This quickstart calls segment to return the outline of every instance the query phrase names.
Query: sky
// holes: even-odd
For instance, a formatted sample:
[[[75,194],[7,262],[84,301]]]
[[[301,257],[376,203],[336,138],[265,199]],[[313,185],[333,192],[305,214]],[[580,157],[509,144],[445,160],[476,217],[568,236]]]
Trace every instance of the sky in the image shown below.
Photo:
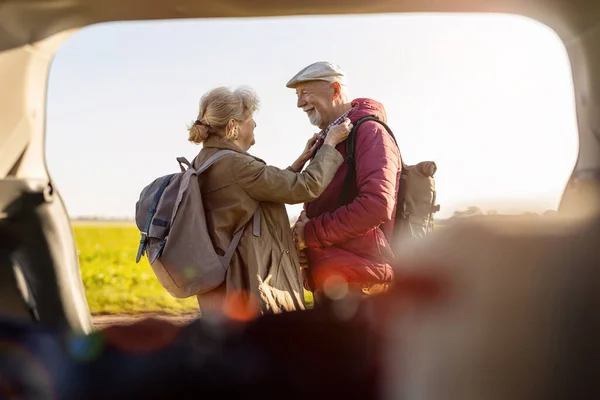
[[[48,90],[46,155],[49,171],[72,217],[91,216],[133,219],[140,191],[155,178],[179,170],[176,157],[184,156],[191,160],[202,147],[188,142],[186,126],[196,118],[200,96],[216,86],[253,86],[262,101],[257,115],[256,144],[249,151],[272,165],[285,168],[299,156],[308,138],[317,131],[297,107],[295,93],[284,84],[304,66],[324,59],[336,63],[347,73],[350,97],[370,97],[383,103],[406,162],[437,161],[436,186],[441,218],[451,216],[453,211],[473,205],[508,213],[555,209],[576,160],[578,142],[571,71],[565,48],[555,33],[545,26],[525,18],[505,15],[449,14],[402,14],[392,15],[327,16],[110,23],[91,26],[74,33],[60,49],[51,66]],[[298,215],[301,205],[287,206],[290,216]]]

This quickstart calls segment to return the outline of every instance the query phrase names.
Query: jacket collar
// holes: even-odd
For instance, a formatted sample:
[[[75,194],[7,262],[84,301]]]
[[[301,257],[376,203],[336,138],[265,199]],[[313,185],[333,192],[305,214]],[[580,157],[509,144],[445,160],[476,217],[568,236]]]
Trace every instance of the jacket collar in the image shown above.
[[[239,153],[247,155],[259,161],[264,163],[263,160],[244,151],[231,141],[226,139],[221,138],[217,136],[211,135],[203,144],[203,148],[211,148],[231,150]]]

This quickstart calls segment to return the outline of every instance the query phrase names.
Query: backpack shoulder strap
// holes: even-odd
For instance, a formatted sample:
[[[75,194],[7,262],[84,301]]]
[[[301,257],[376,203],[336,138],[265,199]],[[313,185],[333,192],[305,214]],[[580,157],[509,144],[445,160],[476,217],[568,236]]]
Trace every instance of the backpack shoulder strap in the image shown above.
[[[157,207],[161,197],[164,191],[171,180],[175,174],[171,174],[164,177],[162,181],[158,190],[153,198],[150,208],[148,210],[146,218],[144,225],[144,230],[141,234],[141,237],[136,258],[136,263],[139,263],[140,259],[144,255],[151,223],[153,218],[157,211]]]
[[[220,257],[221,263],[226,270],[230,263],[234,253],[239,243],[246,226],[244,226],[235,234],[227,249],[225,255]],[[255,237],[260,237],[261,231],[261,207],[259,203],[253,215],[252,220],[252,232]],[[257,273],[259,271],[252,271]]]
[[[338,203],[339,207],[350,203],[352,199],[349,198],[353,182],[356,182],[356,168],[355,164],[356,138],[357,132],[360,125],[365,122],[372,121],[376,122],[383,126],[399,149],[399,147],[395,137],[390,127],[375,115],[369,115],[358,120],[357,122],[353,124],[353,128],[345,142],[345,148],[347,156],[348,168]],[[406,167],[402,159],[402,168]]]
[[[377,116],[375,115],[370,115],[359,120],[354,126],[353,131],[358,128],[358,125],[368,121],[374,121],[378,123],[383,126],[392,139],[400,152],[400,149],[397,141],[390,127]],[[353,157],[354,157],[356,145],[355,133],[354,137],[352,139],[351,144],[350,141],[346,141],[346,150],[348,154],[349,149],[351,152]],[[404,161],[402,161],[403,167],[405,166]],[[353,146],[350,149],[349,146]],[[350,134],[349,137],[350,139]]]
[[[350,203],[352,199],[350,197],[350,191],[352,187],[352,183],[356,181],[355,153],[356,149],[356,137],[358,129],[360,125],[374,117],[368,116],[359,120],[355,123],[345,142],[346,158],[348,168],[338,201],[338,206],[340,207]]]
[[[233,237],[224,255],[219,258],[224,269],[227,269],[229,265],[242,236],[245,227],[242,227]],[[217,161],[226,156],[231,154],[235,154],[235,151],[229,150],[219,150],[205,161],[196,171],[199,176]],[[260,236],[261,209],[259,204],[253,215],[253,232],[254,236]]]
[[[370,115],[360,119],[354,124],[351,132],[346,140],[346,151],[348,158],[352,162],[354,162],[354,159],[356,147],[356,136],[358,128],[362,123],[370,121],[374,121],[378,123],[384,127],[395,143],[398,146],[396,139],[393,133],[387,124],[380,120],[378,116],[374,115]]]
[[[215,162],[224,157],[235,152],[231,150],[219,150],[213,155],[209,158],[196,170],[197,174],[201,174],[202,173],[215,163]]]

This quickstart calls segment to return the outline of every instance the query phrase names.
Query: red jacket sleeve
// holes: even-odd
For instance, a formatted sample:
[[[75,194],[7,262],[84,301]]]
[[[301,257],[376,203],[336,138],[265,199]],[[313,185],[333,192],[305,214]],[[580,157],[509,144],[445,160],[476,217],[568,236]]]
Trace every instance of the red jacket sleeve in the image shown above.
[[[361,236],[381,224],[391,220],[394,211],[397,194],[397,177],[401,167],[400,155],[396,144],[384,128],[376,122],[370,120],[360,125],[357,134],[356,141],[355,160],[358,195],[350,204],[310,220],[305,226],[305,242],[309,248],[318,248],[329,247],[347,240]]]

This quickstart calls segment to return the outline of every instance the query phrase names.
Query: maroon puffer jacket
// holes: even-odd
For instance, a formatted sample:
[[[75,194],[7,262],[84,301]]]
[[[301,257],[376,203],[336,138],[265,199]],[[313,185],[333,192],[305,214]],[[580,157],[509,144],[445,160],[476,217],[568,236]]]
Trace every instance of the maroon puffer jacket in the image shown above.
[[[357,131],[355,159],[357,183],[357,195],[349,205],[338,208],[338,202],[348,168],[347,161],[341,166],[330,184],[319,198],[305,205],[306,215],[310,220],[305,227],[305,240],[308,247],[306,251],[310,267],[305,271],[305,285],[307,289],[313,291],[322,289],[324,282],[333,275],[341,276],[351,284],[366,285],[391,282],[393,275],[391,264],[393,254],[386,238],[393,231],[393,221],[396,210],[395,206],[401,170],[401,160],[399,151],[393,140],[381,125],[371,120],[361,124]],[[361,98],[352,101],[353,109],[348,116],[353,123],[368,115],[376,115],[386,123],[386,114],[383,105],[373,100]],[[336,147],[346,160],[345,141]]]

